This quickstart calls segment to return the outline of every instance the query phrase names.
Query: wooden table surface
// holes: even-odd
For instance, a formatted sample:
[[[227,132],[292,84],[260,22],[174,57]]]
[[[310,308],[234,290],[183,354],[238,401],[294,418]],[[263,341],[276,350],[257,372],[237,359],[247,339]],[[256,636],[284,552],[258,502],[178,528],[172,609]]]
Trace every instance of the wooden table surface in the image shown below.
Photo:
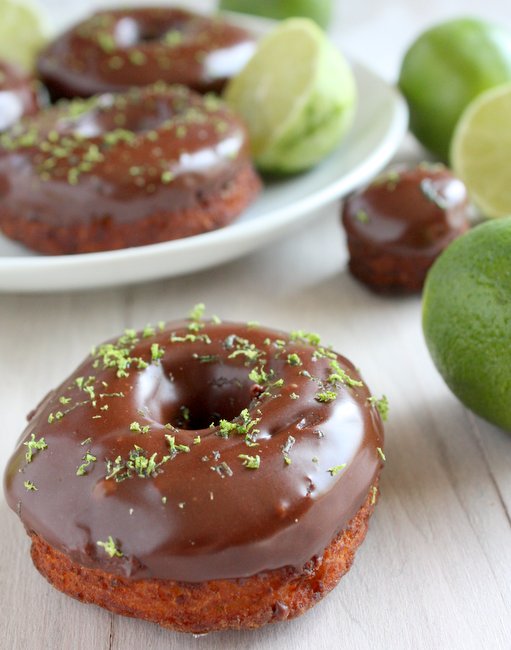
[[[511,437],[468,412],[450,393],[432,365],[421,334],[419,298],[390,299],[373,296],[348,275],[346,245],[338,221],[338,206],[330,206],[309,226],[240,261],[187,277],[120,289],[45,295],[0,295],[0,411],[2,415],[0,471],[24,425],[24,415],[82,359],[92,345],[125,329],[183,316],[195,303],[204,301],[211,311],[229,319],[256,320],[276,328],[314,330],[359,366],[375,394],[387,393],[392,410],[386,430],[387,461],[381,484],[382,496],[352,570],[329,597],[300,619],[253,632],[213,634],[197,639],[117,616],[74,601],[53,590],[30,564],[27,539],[18,520],[0,500],[0,590],[4,594],[0,611],[0,648],[7,650],[158,649],[316,648],[397,649],[511,648]],[[357,8],[339,2],[334,36],[346,49],[393,81],[406,43],[425,25],[462,12],[483,15],[511,25],[507,0],[450,1],[447,9],[439,0],[382,2],[366,0]],[[86,2],[46,2],[62,20]],[[397,158],[420,159],[420,149],[407,140]]]

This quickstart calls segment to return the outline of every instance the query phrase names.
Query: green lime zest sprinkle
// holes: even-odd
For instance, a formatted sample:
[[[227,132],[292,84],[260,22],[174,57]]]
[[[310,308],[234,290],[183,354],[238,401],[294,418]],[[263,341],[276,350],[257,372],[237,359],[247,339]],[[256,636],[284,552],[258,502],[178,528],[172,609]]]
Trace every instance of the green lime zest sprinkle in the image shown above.
[[[66,405],[71,402],[71,398],[63,396],[59,397],[59,402],[64,405]]]
[[[371,505],[375,505],[378,491],[376,486],[372,486],[371,489],[372,496],[371,497]]]
[[[253,382],[258,385],[262,385],[266,384],[269,380],[269,376],[265,371],[263,365],[259,368],[254,368],[250,371],[249,375],[249,379]]]
[[[147,425],[142,426],[139,422],[135,421],[130,424],[130,431],[146,434],[150,431],[150,427],[151,426]]]
[[[377,450],[378,454],[382,460],[383,461],[385,462],[386,461],[386,457],[381,447],[377,447]]]
[[[368,402],[369,402],[371,406],[375,407],[378,411],[381,417],[384,422],[388,420],[389,410],[389,402],[387,397],[384,394],[381,398],[371,397],[368,398]]]
[[[201,437],[202,436],[198,435],[193,439],[193,444],[196,445],[201,444]]]
[[[102,547],[110,558],[117,557],[123,557],[123,554],[112,537],[113,536],[109,536],[106,542],[102,541],[98,541],[97,544],[98,546]]]
[[[27,448],[25,456],[27,462],[30,463],[34,455],[39,452],[47,449],[47,445],[43,436],[38,440],[34,439],[36,438],[33,432],[29,441],[23,443]]]
[[[219,429],[217,435],[224,438],[229,438],[231,434],[233,434],[245,437],[245,442],[250,446],[255,445],[254,437],[259,431],[254,428],[261,419],[253,419],[250,415],[248,409],[244,409],[240,414],[238,420],[241,419],[241,422],[224,420],[220,420]]]
[[[337,393],[332,391],[321,391],[323,392],[318,392],[315,396],[315,400],[322,403],[329,403],[333,401],[337,398]]]
[[[153,343],[151,346],[151,358],[152,362],[158,364],[161,358],[163,358],[163,357],[165,353],[165,349],[162,347],[160,347],[158,343]]]
[[[314,333],[306,332],[302,330],[298,330],[291,332],[290,337],[292,341],[299,341],[306,342],[313,346],[316,346],[320,344],[320,336]]]
[[[169,445],[171,456],[172,459],[179,453],[190,453],[190,446],[182,444],[177,444],[175,441],[175,436],[169,434],[165,434],[165,437]]]
[[[259,469],[261,460],[259,455],[253,456],[246,455],[241,453],[238,457],[243,460],[243,465],[248,469]]]
[[[139,50],[133,50],[129,55],[129,61],[135,65],[140,66],[145,64],[147,60],[147,58],[145,54]]]
[[[349,376],[344,369],[341,368],[339,364],[335,359],[330,362],[330,367],[334,372],[328,377],[328,382],[334,384],[339,383],[344,384],[350,387],[362,387],[364,382],[353,379]]]
[[[204,303],[197,303],[190,312],[189,315],[189,319],[193,321],[200,321],[202,318],[204,314],[206,308]]]
[[[356,213],[355,217],[359,222],[364,224],[369,222],[369,217],[366,211],[362,210],[360,210]]]
[[[77,469],[76,474],[78,476],[82,476],[86,474],[91,464],[97,461],[97,458],[88,451],[82,458],[83,462]]]
[[[149,338],[155,335],[156,334],[156,330],[155,329],[152,325],[148,324],[147,324],[142,331],[142,338]]]
[[[290,465],[292,462],[291,457],[290,459],[289,453],[294,445],[296,441],[296,439],[292,436],[288,436],[287,440],[285,444],[282,448],[282,453],[284,457],[284,461],[286,465]]]
[[[116,482],[121,482],[134,476],[145,479],[155,477],[158,473],[158,471],[162,465],[170,460],[171,456],[163,456],[162,460],[158,462],[156,452],[149,457],[145,451],[140,447],[134,444],[134,449],[130,450],[128,459],[124,459],[120,456],[117,456],[114,461],[108,460],[106,462],[107,473],[104,479],[109,480],[114,478]]]
[[[288,364],[292,366],[299,366],[303,365],[301,359],[299,355],[295,353],[291,353],[293,354],[288,354],[287,359]]]
[[[24,486],[27,491],[37,491],[38,489],[32,481],[30,481],[26,480],[25,482],[24,480]]]
[[[333,477],[340,473],[346,466],[346,464],[341,464],[343,465],[338,465],[330,468],[327,470],[330,474]]]
[[[175,176],[173,172],[169,170],[164,170],[166,171],[163,171],[160,178],[161,178],[161,182],[164,184],[168,184],[172,182],[174,180]]]

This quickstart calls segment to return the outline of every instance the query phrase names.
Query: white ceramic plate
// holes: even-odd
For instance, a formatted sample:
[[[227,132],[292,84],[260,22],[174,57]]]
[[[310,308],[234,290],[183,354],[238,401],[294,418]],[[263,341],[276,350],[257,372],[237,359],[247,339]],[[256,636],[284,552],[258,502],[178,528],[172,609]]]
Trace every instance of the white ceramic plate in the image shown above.
[[[358,108],[354,124],[348,136],[331,156],[310,172],[267,185],[258,200],[235,223],[216,231],[176,241],[116,251],[56,257],[38,255],[0,236],[0,292],[38,292],[89,288],[132,283],[186,274],[226,262],[242,256],[287,233],[316,216],[319,208],[345,195],[377,174],[390,160],[399,146],[407,127],[408,115],[404,101],[394,89],[368,69],[354,62],[353,67],[359,94]]]

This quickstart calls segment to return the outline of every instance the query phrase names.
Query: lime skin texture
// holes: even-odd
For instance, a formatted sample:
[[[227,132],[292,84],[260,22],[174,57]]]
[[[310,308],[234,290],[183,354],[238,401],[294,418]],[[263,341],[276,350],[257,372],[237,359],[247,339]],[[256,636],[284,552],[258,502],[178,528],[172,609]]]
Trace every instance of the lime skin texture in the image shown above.
[[[485,419],[511,433],[511,216],[491,221],[478,226],[452,243],[437,260],[428,274],[423,298],[423,330],[428,348],[436,367],[451,390],[467,407]]]
[[[403,59],[398,84],[408,103],[410,111],[410,130],[425,147],[445,161],[449,161],[449,148],[454,128],[465,107],[482,92],[499,84],[511,80],[511,32],[497,25],[473,18],[462,18],[446,22],[428,29],[410,46]]]
[[[220,9],[263,16],[264,17],[280,20],[295,16],[307,17],[310,18],[323,28],[327,28],[330,22],[332,16],[333,0],[220,0]]]

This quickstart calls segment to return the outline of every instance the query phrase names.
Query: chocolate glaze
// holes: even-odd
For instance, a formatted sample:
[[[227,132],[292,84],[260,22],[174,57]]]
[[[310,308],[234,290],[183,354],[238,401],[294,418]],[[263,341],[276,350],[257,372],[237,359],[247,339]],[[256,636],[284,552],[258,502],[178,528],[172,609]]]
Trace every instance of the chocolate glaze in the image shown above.
[[[200,92],[220,91],[228,79],[238,73],[252,55],[255,48],[254,37],[244,30],[217,18],[212,18],[174,8],[136,8],[99,12],[67,31],[47,47],[39,57],[38,71],[54,98],[84,97],[111,91],[124,91],[133,86],[141,86],[161,81],[182,84]]]
[[[5,62],[0,61],[0,133],[14,125],[25,115],[33,115],[37,113],[44,99],[44,95],[37,81],[14,66]]]
[[[463,183],[441,164],[422,164],[415,168],[398,168],[383,175],[367,187],[348,198],[343,206],[342,221],[347,233],[350,252],[350,269],[355,276],[376,290],[391,290],[420,291],[427,272],[438,255],[448,246],[450,242],[469,228],[467,191]]]
[[[251,169],[246,132],[238,118],[216,98],[200,96],[183,87],[158,84],[119,95],[105,95],[90,99],[64,103],[40,113],[0,137],[0,215],[17,215],[26,222],[43,222],[53,227],[66,227],[74,223],[89,225],[102,222],[124,224],[134,223],[154,213],[167,213],[167,221],[187,208],[194,208],[222,191],[241,169]],[[180,227],[174,238],[196,234],[196,224],[191,220],[185,231]]]
[[[101,347],[37,407],[7,467],[5,482],[6,501],[20,516],[28,532],[33,532],[80,564],[135,578],[155,578],[194,582],[247,577],[266,570],[290,566],[298,569],[323,550],[362,506],[382,467],[378,449],[383,446],[383,430],[378,410],[368,401],[369,391],[365,385],[350,387],[351,379],[360,380],[356,369],[343,357],[331,353],[349,376],[343,383],[332,378],[332,359],[324,356],[326,350],[299,337],[257,326],[198,321],[171,323],[159,332],[129,333],[108,350]],[[146,458],[156,453],[155,463],[170,452],[165,434],[175,436],[175,444],[188,445],[148,477],[133,475],[118,482],[108,474],[107,460],[126,459],[137,444]],[[123,347],[132,360],[125,377],[117,377],[118,367],[104,367]],[[97,542],[111,538],[124,556],[111,558]],[[37,442],[42,436],[48,448],[35,450],[30,463],[25,457],[32,434]],[[221,418],[247,426],[222,438]],[[245,467],[239,455],[260,456],[259,469]],[[97,458],[76,476],[87,452]],[[323,403],[318,396],[326,390],[335,392],[336,398]],[[249,377],[250,371],[263,367],[268,377]],[[139,359],[147,361],[147,368],[138,369]],[[25,481],[37,488],[26,490]]]

